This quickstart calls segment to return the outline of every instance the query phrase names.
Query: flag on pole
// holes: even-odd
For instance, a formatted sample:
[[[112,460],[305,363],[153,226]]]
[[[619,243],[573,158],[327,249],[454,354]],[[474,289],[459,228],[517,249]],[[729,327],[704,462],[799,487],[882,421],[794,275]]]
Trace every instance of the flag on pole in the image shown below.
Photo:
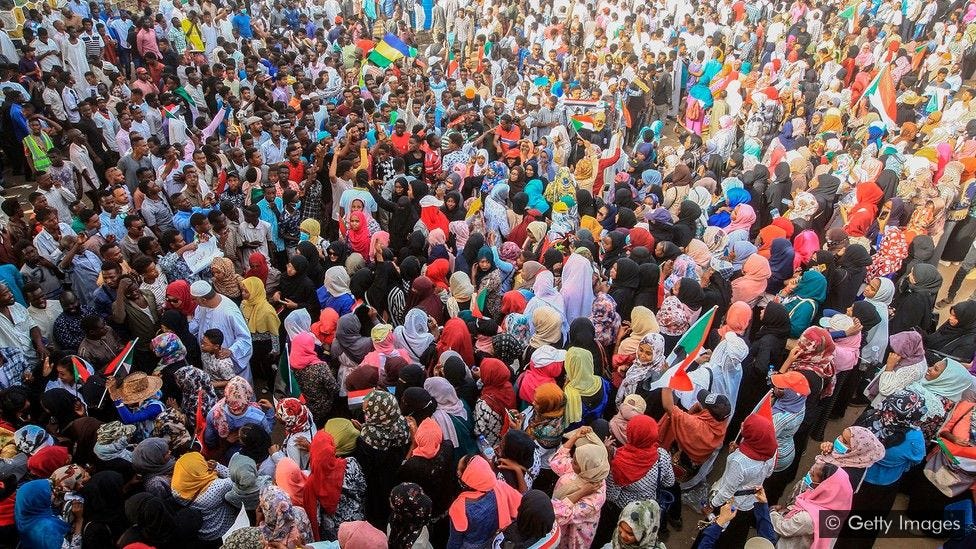
[[[865,91],[865,95],[872,107],[877,110],[882,121],[889,130],[898,126],[895,121],[897,117],[897,109],[895,88],[889,66],[885,65]]]
[[[848,34],[852,32],[855,26],[855,22],[857,11],[857,1],[843,10],[837,16],[847,22],[847,28]]]
[[[120,370],[124,372],[123,375],[127,375],[131,369],[133,357],[134,345],[138,342],[138,337],[126,344],[118,355],[105,367],[104,374],[107,377],[117,374]]]
[[[573,115],[570,119],[573,129],[578,132],[584,129],[590,130],[590,131],[594,130],[594,120],[592,116],[588,114],[582,114],[578,115]]]
[[[199,442],[201,449],[205,448],[204,435],[206,424],[205,414],[203,411],[203,389],[198,389],[195,417],[195,439]]]
[[[416,57],[416,49],[409,46],[392,33],[386,33],[381,41],[377,43],[368,56],[369,61],[382,68],[386,68],[391,64],[404,57]]]
[[[753,413],[769,419],[772,423],[773,419],[772,404],[773,395],[773,391],[769,390],[755,409]]]
[[[296,378],[290,364],[289,355],[289,347],[286,343],[285,348],[285,352],[281,358],[279,370],[281,378],[284,383],[284,389],[286,396],[297,398],[301,397],[301,391]]]
[[[456,78],[459,73],[460,65],[456,58],[454,50],[450,48],[448,55],[447,78]]]
[[[357,409],[361,407],[365,398],[367,394],[373,390],[371,387],[370,388],[357,391],[349,391],[347,394],[347,402],[350,409]]]
[[[72,354],[72,361],[75,379],[82,383],[86,382],[94,371],[93,367],[89,362],[82,358]]]
[[[693,389],[693,384],[687,373],[687,368],[699,355],[709,332],[714,318],[717,306],[713,306],[695,322],[693,326],[681,337],[675,347],[668,356],[667,361],[669,368],[677,367],[668,382],[668,386],[675,390],[688,391]]]
[[[376,43],[374,41],[366,39],[359,39],[355,41],[356,47],[362,51],[364,56],[368,55],[374,48]]]

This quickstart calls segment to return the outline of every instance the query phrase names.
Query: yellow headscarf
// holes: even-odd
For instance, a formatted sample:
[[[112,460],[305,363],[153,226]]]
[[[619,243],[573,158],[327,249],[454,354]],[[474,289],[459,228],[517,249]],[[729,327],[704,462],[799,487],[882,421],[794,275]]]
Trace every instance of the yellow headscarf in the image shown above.
[[[249,295],[241,304],[241,311],[246,320],[251,333],[269,333],[277,335],[280,327],[280,320],[275,310],[267,299],[264,283],[258,277],[248,277],[242,281],[242,285]]]
[[[336,455],[341,457],[352,453],[355,449],[360,433],[349,419],[343,418],[332,418],[325,423],[324,430],[332,436],[336,447]]]
[[[309,241],[317,247],[319,247],[321,240],[321,227],[319,222],[315,219],[311,218],[307,218],[300,223],[300,230],[309,234]]]
[[[191,500],[206,490],[217,477],[216,471],[211,470],[207,462],[199,452],[190,452],[182,456],[176,461],[173,471],[171,486],[176,495],[186,500]]]
[[[582,397],[593,396],[602,386],[601,378],[593,374],[594,364],[592,353],[588,350],[572,346],[566,353],[564,365],[566,372],[566,381],[564,389],[566,400],[565,418],[567,423],[575,423],[583,419]]]

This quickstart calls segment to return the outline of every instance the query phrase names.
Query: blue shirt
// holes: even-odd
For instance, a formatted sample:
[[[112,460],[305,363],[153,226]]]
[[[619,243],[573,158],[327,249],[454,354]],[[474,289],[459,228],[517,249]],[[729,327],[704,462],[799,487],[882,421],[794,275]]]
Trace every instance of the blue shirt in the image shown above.
[[[209,214],[213,208],[206,208],[194,207],[189,211],[177,210],[173,215],[172,223],[175,228],[180,231],[186,243],[193,242],[195,234],[190,223],[190,217],[195,213]]]
[[[234,29],[236,29],[241,37],[249,40],[253,38],[253,35],[251,27],[251,19],[248,14],[241,12],[232,18],[231,22]]]
[[[0,281],[6,284],[8,288],[11,292],[16,302],[26,307],[28,305],[22,292],[22,288],[24,284],[24,280],[21,271],[11,264],[0,265]]]
[[[898,481],[903,473],[922,460],[925,456],[925,442],[922,432],[918,429],[913,429],[906,433],[905,439],[902,443],[886,449],[884,457],[866,470],[864,480],[872,484],[882,486],[890,485]]]
[[[127,231],[124,225],[124,216],[118,213],[114,218],[108,212],[102,212],[99,216],[101,226],[99,233],[107,239],[111,235],[115,236],[117,242],[121,242],[125,238]]]
[[[478,499],[470,499],[465,502],[465,513],[468,519],[468,529],[464,532],[458,532],[451,523],[449,539],[447,545],[448,549],[472,549],[485,547],[494,537],[498,529],[498,517],[497,504],[494,491],[490,491]]]
[[[259,219],[268,222],[271,227],[271,240],[279,252],[284,250],[284,240],[279,236],[278,217],[272,209],[267,200],[263,199],[258,204],[260,211]],[[282,210],[281,198],[276,198],[275,201],[279,214]]]

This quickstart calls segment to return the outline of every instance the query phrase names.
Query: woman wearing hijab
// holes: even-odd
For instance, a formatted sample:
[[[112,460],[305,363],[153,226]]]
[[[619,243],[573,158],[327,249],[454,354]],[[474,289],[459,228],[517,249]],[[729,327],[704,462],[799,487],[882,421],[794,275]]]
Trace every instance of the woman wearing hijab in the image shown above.
[[[340,317],[352,311],[355,300],[349,288],[350,278],[348,271],[342,266],[335,266],[329,268],[324,275],[324,285],[317,290],[317,298],[321,308],[330,308],[336,311]]]
[[[609,295],[618,306],[618,311],[622,317],[629,317],[633,308],[636,295],[641,283],[639,266],[631,259],[627,257],[620,257],[609,271],[610,285]]]
[[[660,309],[657,314],[657,318],[660,328],[660,334],[664,336],[665,344],[664,353],[669,353],[678,342],[680,338],[700,316],[704,297],[700,286],[696,280],[691,278],[682,278],[671,288],[671,294],[664,298]]]
[[[737,206],[732,210],[730,223],[724,229],[728,235],[730,243],[740,240],[750,240],[749,235],[754,223],[756,222],[756,215],[755,211],[751,205],[744,203]]]
[[[971,363],[976,349],[976,301],[963,301],[950,307],[947,320],[934,332],[924,335],[924,340],[927,358],[930,363],[934,363],[943,358],[950,358],[961,363]]]
[[[514,522],[521,499],[521,494],[496,477],[491,465],[482,457],[477,455],[461,462],[458,469],[463,490],[450,506],[448,514],[450,521],[449,547],[479,547],[490,543],[499,530],[505,530]],[[493,497],[483,497],[489,492],[493,492]]]
[[[873,262],[869,253],[861,244],[850,244],[844,250],[835,269],[831,270],[829,274],[827,295],[822,307],[842,311],[846,311],[852,304],[860,292],[866,277],[866,268]]]
[[[477,261],[472,267],[471,274],[473,282],[477,292],[477,299],[471,304],[476,306],[483,316],[491,318],[496,318],[500,317],[502,289],[502,272],[495,259],[495,253],[491,247],[485,245],[477,252]]]
[[[423,311],[439,325],[444,323],[445,315],[445,309],[444,304],[437,292],[433,282],[426,276],[420,276],[413,280],[406,305],[408,309],[412,309],[416,308]]]
[[[655,501],[659,488],[670,488],[675,481],[670,454],[658,445],[658,426],[655,420],[645,415],[637,415],[627,422],[626,433],[626,441],[621,447],[610,447],[610,473],[606,480],[606,501],[601,511],[601,518],[594,539],[596,545],[609,541],[617,527],[617,519],[622,509],[633,503],[643,501]]]
[[[610,355],[609,351],[596,341],[596,331],[592,322],[587,317],[582,317],[574,319],[570,326],[569,336],[567,347],[575,347],[587,350],[591,353],[594,363],[594,371],[600,375],[609,379],[612,375],[612,366],[610,362]]]
[[[302,506],[308,518],[314,539],[330,539],[335,537],[340,525],[348,521],[363,520],[363,506],[367,485],[363,470],[356,458],[352,457],[338,458],[336,451],[336,446],[331,434],[324,430],[318,432],[311,440],[309,455],[309,471],[304,481],[304,487],[301,496]]]
[[[698,233],[698,221],[702,214],[702,210],[700,206],[691,200],[684,200],[680,205],[677,215],[677,219],[672,226],[673,236],[673,242],[680,247],[685,247],[693,239],[697,237]]]
[[[316,349],[317,338],[309,332],[305,332],[292,337],[289,355],[289,366],[295,377],[304,398],[312,415],[312,419],[317,426],[321,427],[329,416],[338,392],[338,385],[329,365],[319,358]]]
[[[808,270],[788,281],[786,286],[778,295],[780,301],[786,309],[789,315],[791,327],[790,337],[797,338],[812,324],[826,296],[827,281],[823,274],[815,270]]]
[[[388,547],[392,549],[411,549],[416,544],[420,546],[430,545],[427,526],[432,516],[432,501],[419,484],[404,482],[399,484],[391,491],[390,498],[391,515],[388,542]]]
[[[474,364],[474,354],[472,346],[472,338],[467,324],[461,318],[452,318],[445,323],[437,343],[437,356],[439,357],[448,351],[454,351],[458,353],[466,364]]]
[[[346,377],[361,366],[369,354],[375,350],[371,337],[362,336],[362,323],[357,313],[347,313],[339,318],[336,325],[334,338],[330,347],[330,355],[339,362],[338,375],[338,382],[343,386],[339,387],[342,395]],[[294,347],[294,337],[291,343]]]
[[[606,500],[606,479],[611,469],[606,448],[588,426],[574,431],[564,444],[560,446],[550,463],[552,469],[559,477],[553,491],[552,500],[563,544],[567,547],[590,547],[593,543],[599,519],[599,511]],[[574,453],[569,452],[575,447]]]
[[[409,353],[412,360],[418,361],[422,364],[428,364],[432,362],[436,351],[434,345],[434,336],[429,333],[428,316],[426,312],[420,309],[415,308],[409,310],[404,320],[404,324],[394,329],[395,340],[397,348],[403,349]]]
[[[831,546],[835,541],[834,536],[821,532],[822,524],[819,518],[826,513],[833,515],[844,516],[850,511],[853,498],[853,491],[849,477],[845,470],[834,465],[825,463],[818,463],[813,466],[808,475],[810,484],[784,509],[769,512],[773,529],[779,538],[779,542],[788,546],[822,548]]]
[[[620,258],[624,257],[626,252],[626,236],[620,232],[612,231],[603,236],[601,240],[601,245],[603,252],[600,264],[602,269],[603,275],[609,277],[610,271]]]
[[[569,430],[581,424],[585,425],[595,419],[601,417],[609,399],[610,386],[608,382],[595,374],[593,369],[594,363],[592,353],[583,348],[571,347],[566,354],[565,360],[566,380],[564,386],[566,397],[566,406],[565,417]]]
[[[778,293],[789,279],[792,278],[795,270],[795,250],[787,238],[778,238],[771,241],[769,261],[771,273],[765,292],[773,294]]]
[[[225,501],[224,496],[232,490],[234,485],[228,475],[228,470],[219,464],[214,470],[199,452],[191,452],[179,457],[174,467],[172,482],[172,493],[177,502],[200,512],[203,518],[203,522],[197,535],[199,540],[212,542],[219,539],[233,523],[239,511]]]
[[[424,383],[424,389],[434,398],[436,405],[432,418],[440,428],[445,442],[453,448],[452,463],[456,463],[463,455],[470,455],[478,450],[472,435],[472,415],[466,404],[460,400],[455,389],[447,379],[440,377],[430,377]]]
[[[269,390],[273,388],[275,375],[272,366],[271,356],[279,354],[279,332],[281,321],[274,308],[268,301],[264,285],[258,277],[248,277],[241,282],[241,293],[242,299],[241,310],[251,334],[254,351],[251,363],[256,374],[260,377],[267,380]]]
[[[298,255],[289,258],[285,274],[282,278],[279,289],[271,300],[282,307],[282,311],[279,315],[282,319],[293,310],[304,308],[312,318],[318,318],[320,306],[314,283],[307,276],[308,261],[302,256]]]
[[[518,508],[515,521],[503,532],[504,539],[501,547],[516,549],[528,549],[534,547],[554,547],[558,545],[560,540],[560,532],[556,519],[551,498],[541,490],[530,490],[523,495]]]
[[[927,365],[922,337],[918,332],[912,330],[893,334],[889,339],[890,352],[884,369],[871,384],[868,389],[869,393],[873,398],[871,405],[876,408],[880,406],[884,398],[899,391],[910,387],[923,379],[927,370]]]
[[[757,253],[753,253],[743,262],[741,270],[742,276],[731,280],[732,293],[731,298],[732,302],[742,301],[754,307],[767,289],[772,273],[769,261]]]
[[[84,517],[85,525],[82,535],[82,544],[86,547],[104,547],[111,546],[126,529],[128,525],[126,519],[123,506],[124,502],[123,489],[124,480],[121,474],[115,471],[101,471],[94,474],[80,491],[80,495],[84,498]]]
[[[739,547],[744,546],[751,523],[751,509],[757,502],[750,490],[761,487],[772,471],[777,449],[775,430],[772,421],[758,414],[752,414],[742,423],[741,438],[734,450],[727,455],[724,475],[712,486],[710,499],[706,502],[709,508],[718,509],[730,500],[734,501],[735,509],[747,511],[739,514],[727,525],[719,540],[720,546]],[[746,494],[739,495],[748,490]]]
[[[592,309],[593,295],[593,267],[591,262],[578,253],[572,253],[566,261],[562,271],[560,293],[563,299],[564,307],[564,313],[568,318],[587,317]]]
[[[133,451],[133,470],[143,476],[143,485],[146,491],[160,497],[165,497],[169,493],[172,474],[175,463],[166,440],[152,436],[140,442]]]
[[[924,331],[930,331],[934,321],[933,309],[937,296],[942,284],[942,277],[935,266],[925,263],[916,263],[911,269],[907,277],[902,280],[897,297],[892,301],[891,308],[895,310],[891,315],[891,320],[889,324],[889,334],[895,334],[918,327]]]
[[[355,456],[361,467],[365,476],[365,485],[369,487],[364,503],[365,519],[385,527],[389,513],[388,494],[396,483],[395,476],[389,473],[397,469],[405,457],[410,445],[410,433],[407,423],[401,413],[395,396],[383,390],[373,390],[365,398],[363,404],[364,421]]]
[[[202,366],[202,361],[200,348],[198,339],[189,330],[189,324],[186,317],[181,311],[175,310],[165,310],[160,316],[160,328],[162,332],[171,332],[178,336],[186,351],[186,360],[189,364],[197,366]]]
[[[853,499],[851,508],[863,513],[876,513],[884,516],[890,512],[903,474],[925,457],[925,440],[923,434],[916,426],[927,411],[923,397],[913,391],[901,390],[886,397],[877,409],[869,407],[857,423],[861,426],[868,428],[885,447],[884,456],[867,469],[860,487]],[[836,547],[872,547],[875,541],[871,531],[853,536],[844,528],[841,532]]]
[[[168,284],[166,288],[166,297],[165,310],[176,310],[182,313],[188,319],[192,319],[194,315],[197,304],[194,298],[190,295],[189,284],[186,280],[176,280]]]
[[[73,547],[80,547],[83,523],[83,510],[81,505],[72,508],[73,521],[71,525],[54,515],[52,511],[52,485],[49,479],[29,481],[17,489],[14,510],[14,522],[20,535],[20,545],[27,549],[60,549],[66,541]]]
[[[488,358],[483,360],[478,371],[479,378],[482,384],[482,389],[473,411],[474,425],[473,432],[475,436],[483,436],[489,445],[496,446],[509,427],[508,410],[516,408],[516,399],[514,390],[510,381],[511,373],[508,367],[498,359]]]
[[[818,463],[829,463],[844,469],[855,492],[857,492],[867,469],[883,458],[885,454],[885,448],[874,433],[867,428],[859,426],[852,426],[844,429],[834,441],[820,443],[820,454],[814,459]]]
[[[566,352],[548,345],[543,345],[533,351],[527,367],[517,380],[517,385],[519,389],[518,395],[521,401],[527,405],[533,402],[537,388],[543,384],[555,382],[563,374],[565,357]]]

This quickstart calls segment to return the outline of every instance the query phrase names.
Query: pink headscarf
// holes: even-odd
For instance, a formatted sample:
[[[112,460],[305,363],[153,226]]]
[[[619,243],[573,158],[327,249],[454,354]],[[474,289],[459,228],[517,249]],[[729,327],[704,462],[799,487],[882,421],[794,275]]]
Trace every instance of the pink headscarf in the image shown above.
[[[754,208],[748,204],[740,204],[732,211],[735,213],[735,217],[725,229],[726,234],[732,235],[730,234],[736,230],[749,230],[757,218]]]
[[[374,549],[378,547],[386,547],[388,543],[387,535],[376,528],[366,521],[353,521],[343,523],[339,526],[338,533],[338,540],[342,549]]]
[[[792,507],[786,514],[786,518],[790,518],[800,511],[806,511],[811,518],[814,530],[812,549],[829,549],[835,540],[835,536],[822,536],[820,530],[821,518],[821,512],[826,511],[844,515],[837,518],[846,518],[846,511],[851,508],[853,493],[852,487],[847,473],[843,468],[838,468],[832,475],[817,486],[798,495]]]
[[[749,256],[743,265],[742,270],[743,276],[732,281],[732,302],[742,301],[751,306],[755,305],[761,295],[765,292],[768,281],[771,275],[771,269],[767,259],[757,253]]]
[[[819,238],[815,232],[811,230],[805,230],[796,235],[793,243],[794,253],[794,270],[799,269],[803,263],[809,261],[820,248]]]

